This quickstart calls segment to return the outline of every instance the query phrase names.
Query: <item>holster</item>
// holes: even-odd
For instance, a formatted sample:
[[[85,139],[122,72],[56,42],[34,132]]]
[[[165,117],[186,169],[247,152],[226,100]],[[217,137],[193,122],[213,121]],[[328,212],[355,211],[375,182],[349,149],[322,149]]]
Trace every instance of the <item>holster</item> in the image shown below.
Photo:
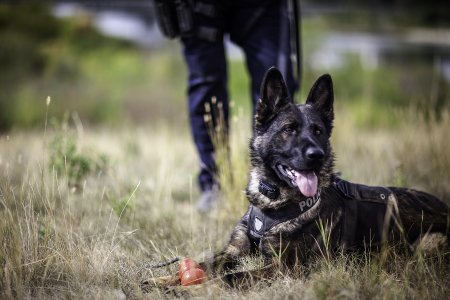
[[[188,0],[155,0],[156,15],[156,19],[159,26],[163,35],[167,37],[172,39],[180,36],[183,37],[189,37],[193,35],[195,30],[192,15],[192,6]]]

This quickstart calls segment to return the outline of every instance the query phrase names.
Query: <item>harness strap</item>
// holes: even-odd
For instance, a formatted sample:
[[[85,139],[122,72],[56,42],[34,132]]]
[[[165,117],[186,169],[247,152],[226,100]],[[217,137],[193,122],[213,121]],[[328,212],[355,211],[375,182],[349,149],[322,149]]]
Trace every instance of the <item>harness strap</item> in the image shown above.
[[[253,205],[250,206],[248,225],[248,234],[255,246],[259,247],[261,239],[267,231],[279,224],[296,218],[316,205],[320,200],[320,191],[313,197],[308,198],[297,203],[290,203],[283,207],[275,210],[271,209],[263,210]]]
[[[275,226],[290,219],[294,218],[298,215],[296,210],[284,209],[282,211],[263,211],[257,207],[252,205],[250,211],[248,227],[248,233],[254,246],[259,247],[261,240],[265,233]],[[289,209],[293,206],[289,205]]]
[[[344,249],[348,249],[352,247],[355,243],[355,239],[357,215],[358,211],[357,210],[357,205],[356,201],[350,201],[346,201],[345,206],[344,213],[343,230],[341,234],[341,245]]]

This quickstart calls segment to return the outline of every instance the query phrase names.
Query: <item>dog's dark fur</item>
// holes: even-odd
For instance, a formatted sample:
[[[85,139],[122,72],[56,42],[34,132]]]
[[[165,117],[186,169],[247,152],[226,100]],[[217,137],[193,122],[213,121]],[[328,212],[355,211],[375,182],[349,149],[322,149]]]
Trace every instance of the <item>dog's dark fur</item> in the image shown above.
[[[287,89],[281,74],[276,68],[271,68],[266,74],[261,90],[261,100],[256,111],[254,133],[250,145],[251,167],[247,195],[251,205],[257,207],[263,211],[276,211],[291,203],[298,203],[306,198],[284,173],[280,165],[291,169],[314,171],[318,178],[318,186],[321,191],[321,200],[308,211],[273,227],[262,236],[258,245],[252,245],[252,240],[248,230],[249,210],[233,230],[230,241],[223,251],[214,257],[212,269],[232,268],[240,256],[258,251],[268,260],[276,254],[283,253],[282,260],[287,266],[306,262],[311,255],[318,253],[323,244],[322,234],[318,226],[319,221],[327,225],[329,234],[328,249],[335,250],[344,247],[342,230],[345,220],[345,202],[349,200],[334,187],[337,178],[333,170],[334,157],[330,143],[334,117],[333,106],[333,89],[331,77],[327,75],[321,76],[313,86],[304,105],[295,105],[288,94]],[[411,244],[425,232],[440,232],[448,235],[448,206],[430,194],[406,188],[389,187],[390,193],[386,201],[386,227],[389,231],[386,236],[395,239],[401,239]],[[261,180],[279,188],[279,196],[272,200],[260,192],[259,185]],[[356,244],[356,248],[368,245]],[[369,243],[370,237],[366,236],[365,241]]]
[[[356,223],[356,236],[361,229],[347,207],[352,199],[341,192],[336,184],[339,180],[333,170],[334,155],[330,143],[334,117],[333,106],[333,89],[331,77],[327,75],[321,76],[312,87],[305,104],[301,105],[294,104],[287,91],[285,83],[280,72],[275,68],[271,68],[266,74],[261,90],[261,99],[256,110],[253,136],[250,143],[251,169],[247,192],[250,208],[234,229],[229,242],[224,250],[202,265],[214,273],[233,268],[241,256],[260,252],[268,264],[274,256],[282,253],[281,262],[288,267],[308,262],[309,258],[324,249],[324,226],[329,237],[326,244],[329,250],[347,249],[356,250],[370,246],[371,237],[360,233],[359,239],[365,242],[346,245],[344,227],[350,222]],[[426,232],[440,232],[448,235],[448,206],[430,194],[406,188],[388,187],[385,200],[378,203],[384,207],[384,230],[383,243],[393,239],[412,243]],[[256,244],[249,232],[251,208],[255,207],[264,212],[283,212],[285,207],[295,205],[307,198],[286,173],[287,169],[302,172],[314,172],[317,176],[320,200],[308,210],[285,220],[264,232]],[[274,195],[264,195],[259,186],[261,181],[278,190]],[[371,219],[371,211],[369,207],[367,220]],[[321,230],[319,224],[323,225]]]

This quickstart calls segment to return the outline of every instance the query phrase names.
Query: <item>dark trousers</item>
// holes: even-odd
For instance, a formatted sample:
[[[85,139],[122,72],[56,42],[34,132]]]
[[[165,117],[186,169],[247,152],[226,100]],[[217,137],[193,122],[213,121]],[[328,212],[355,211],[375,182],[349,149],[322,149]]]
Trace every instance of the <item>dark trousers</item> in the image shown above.
[[[272,0],[268,1],[258,0],[216,0],[208,2],[215,8],[213,17],[198,13],[194,13],[194,23],[199,28],[213,29],[217,35],[216,40],[208,40],[198,36],[182,39],[184,56],[188,69],[189,78],[188,85],[189,118],[193,137],[201,162],[201,168],[198,180],[202,191],[210,189],[215,182],[216,166],[214,156],[214,148],[205,119],[205,103],[211,103],[212,96],[223,104],[224,127],[228,127],[228,117],[229,113],[227,85],[227,66],[223,35],[229,33],[231,41],[241,47],[245,55],[246,63],[251,79],[251,94],[254,108],[260,96],[260,88],[263,77],[268,68],[272,66],[277,66],[283,74],[291,94],[296,90],[297,84],[293,78],[290,52],[289,25],[285,0]]]

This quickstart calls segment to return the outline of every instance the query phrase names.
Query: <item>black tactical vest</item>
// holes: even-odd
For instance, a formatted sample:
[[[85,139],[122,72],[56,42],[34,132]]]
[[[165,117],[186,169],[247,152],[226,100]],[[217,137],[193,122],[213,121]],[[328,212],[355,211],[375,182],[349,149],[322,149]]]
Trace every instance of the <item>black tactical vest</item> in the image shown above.
[[[383,233],[389,232],[392,228],[392,220],[386,215],[387,211],[389,197],[393,192],[389,189],[384,187],[356,184],[337,178],[334,183],[335,188],[344,196],[344,216],[341,234],[341,245],[344,249],[353,250],[364,248],[370,248],[377,247],[383,242]]]

